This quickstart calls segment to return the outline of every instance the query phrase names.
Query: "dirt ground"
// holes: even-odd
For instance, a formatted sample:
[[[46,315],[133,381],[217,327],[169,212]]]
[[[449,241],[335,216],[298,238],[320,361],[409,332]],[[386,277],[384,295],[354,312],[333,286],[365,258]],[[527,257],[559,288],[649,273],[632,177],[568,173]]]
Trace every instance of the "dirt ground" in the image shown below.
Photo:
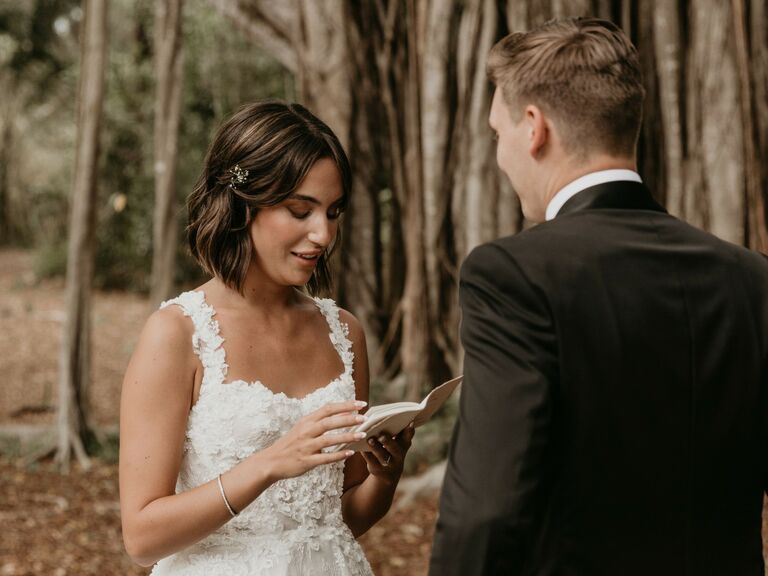
[[[55,576],[76,575],[80,576],[145,575],[150,571],[133,564],[123,550],[121,537],[116,464],[96,463],[87,473],[75,466],[67,477],[60,475],[49,462],[30,469],[19,468],[7,459],[0,462],[0,576]],[[362,546],[377,576],[425,575],[436,511],[436,501],[423,500],[402,510],[392,510],[388,516],[360,539]]]
[[[116,467],[114,463],[96,461],[88,472],[74,466],[68,476],[61,476],[48,461],[29,467],[19,466],[19,461],[0,456],[0,576],[141,575],[150,572],[133,564],[122,549]],[[56,401],[58,350],[63,319],[63,282],[57,281],[35,282],[30,253],[16,250],[0,250],[0,429],[13,425],[43,425],[54,422],[53,407]],[[93,388],[90,393],[95,421],[102,426],[115,426],[118,420],[120,388],[123,373],[141,328],[150,311],[146,300],[136,295],[121,293],[97,293],[94,298],[93,321]],[[380,576],[418,575],[426,573],[437,503],[432,499],[419,501],[401,510],[394,510],[381,522],[360,539],[376,574]]]
[[[0,424],[40,423],[51,422],[54,416],[52,409],[56,400],[60,334],[64,318],[64,299],[63,282],[59,280],[36,283],[29,252],[0,250]],[[99,425],[114,425],[118,420],[120,387],[123,373],[144,321],[149,314],[149,308],[145,300],[136,295],[121,293],[96,293],[92,315],[93,331],[93,388],[90,395],[94,417]]]

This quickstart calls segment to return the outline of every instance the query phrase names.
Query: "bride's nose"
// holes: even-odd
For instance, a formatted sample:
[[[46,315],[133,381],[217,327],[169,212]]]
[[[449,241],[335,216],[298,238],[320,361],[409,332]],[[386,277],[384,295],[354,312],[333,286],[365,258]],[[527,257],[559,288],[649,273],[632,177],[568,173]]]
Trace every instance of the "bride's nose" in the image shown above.
[[[318,215],[318,217],[313,219],[310,230],[308,234],[308,239],[315,245],[325,248],[332,242],[336,232],[336,223],[323,214],[322,216]]]

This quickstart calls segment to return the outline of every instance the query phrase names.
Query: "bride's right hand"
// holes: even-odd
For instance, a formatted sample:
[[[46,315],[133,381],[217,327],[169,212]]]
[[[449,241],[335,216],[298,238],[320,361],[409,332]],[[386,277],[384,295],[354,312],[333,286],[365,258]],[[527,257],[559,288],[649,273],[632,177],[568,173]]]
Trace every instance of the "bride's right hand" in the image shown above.
[[[366,419],[357,412],[367,404],[358,400],[348,402],[328,404],[302,418],[282,437],[260,453],[269,463],[269,475],[272,481],[298,476],[317,466],[342,461],[354,454],[352,450],[342,450],[334,452],[322,452],[323,449],[334,445],[350,443],[365,438],[365,433],[346,432],[331,434],[325,434],[330,431],[356,426]]]

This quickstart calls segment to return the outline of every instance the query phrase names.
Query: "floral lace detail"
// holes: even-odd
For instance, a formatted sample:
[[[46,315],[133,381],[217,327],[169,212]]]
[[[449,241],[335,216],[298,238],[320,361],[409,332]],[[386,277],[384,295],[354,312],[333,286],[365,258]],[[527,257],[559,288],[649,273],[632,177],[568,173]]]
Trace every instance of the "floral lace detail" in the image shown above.
[[[219,334],[218,322],[214,319],[215,311],[205,300],[204,292],[188,291],[174,299],[162,302],[159,309],[163,309],[173,304],[178,305],[186,316],[190,317],[193,323],[194,331],[192,338],[193,349],[200,359],[204,369],[201,387],[201,393],[211,382],[215,384],[223,382],[226,377],[228,368],[223,347],[224,340]]]
[[[276,482],[227,524],[193,546],[160,561],[152,572],[154,576],[176,574],[211,576],[225,574],[297,576],[307,574],[342,576],[372,575],[370,566],[341,516],[341,497],[343,482],[343,462],[312,469],[301,476]],[[206,301],[203,292],[186,292],[160,306],[178,305],[194,324],[193,349],[200,358],[204,371],[199,398],[189,413],[183,457],[176,489],[181,492],[212,480],[255,452],[266,448],[287,432],[300,418],[325,404],[354,399],[353,354],[347,325],[339,320],[339,309],[332,299],[314,299],[330,328],[329,337],[344,365],[344,372],[328,384],[299,399],[271,391],[260,382],[237,381],[225,383],[228,366],[214,310]]]
[[[341,358],[345,367],[345,371],[348,370],[351,376],[353,370],[354,354],[351,349],[351,343],[349,339],[349,328],[347,324],[340,321],[339,314],[339,310],[335,302],[331,299],[323,299],[315,298],[315,301],[323,313],[330,326],[331,330],[329,334],[330,339]]]

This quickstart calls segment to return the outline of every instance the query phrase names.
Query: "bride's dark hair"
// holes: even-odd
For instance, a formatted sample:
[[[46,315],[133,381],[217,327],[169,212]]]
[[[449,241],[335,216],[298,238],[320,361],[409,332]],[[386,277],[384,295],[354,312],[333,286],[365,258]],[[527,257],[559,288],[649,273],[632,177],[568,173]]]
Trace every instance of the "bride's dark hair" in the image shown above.
[[[335,162],[341,176],[343,198],[340,208],[346,209],[351,187],[351,171],[348,159],[338,139],[328,126],[301,105],[273,100],[253,102],[241,108],[219,128],[206,155],[202,172],[187,202],[188,214],[187,234],[191,253],[206,272],[221,279],[226,285],[242,293],[242,288],[253,253],[249,225],[259,208],[276,205],[286,199],[296,190],[317,160],[328,158]],[[319,258],[315,271],[305,288],[313,295],[328,291],[332,287],[328,260],[341,237],[337,235],[336,242]]]

